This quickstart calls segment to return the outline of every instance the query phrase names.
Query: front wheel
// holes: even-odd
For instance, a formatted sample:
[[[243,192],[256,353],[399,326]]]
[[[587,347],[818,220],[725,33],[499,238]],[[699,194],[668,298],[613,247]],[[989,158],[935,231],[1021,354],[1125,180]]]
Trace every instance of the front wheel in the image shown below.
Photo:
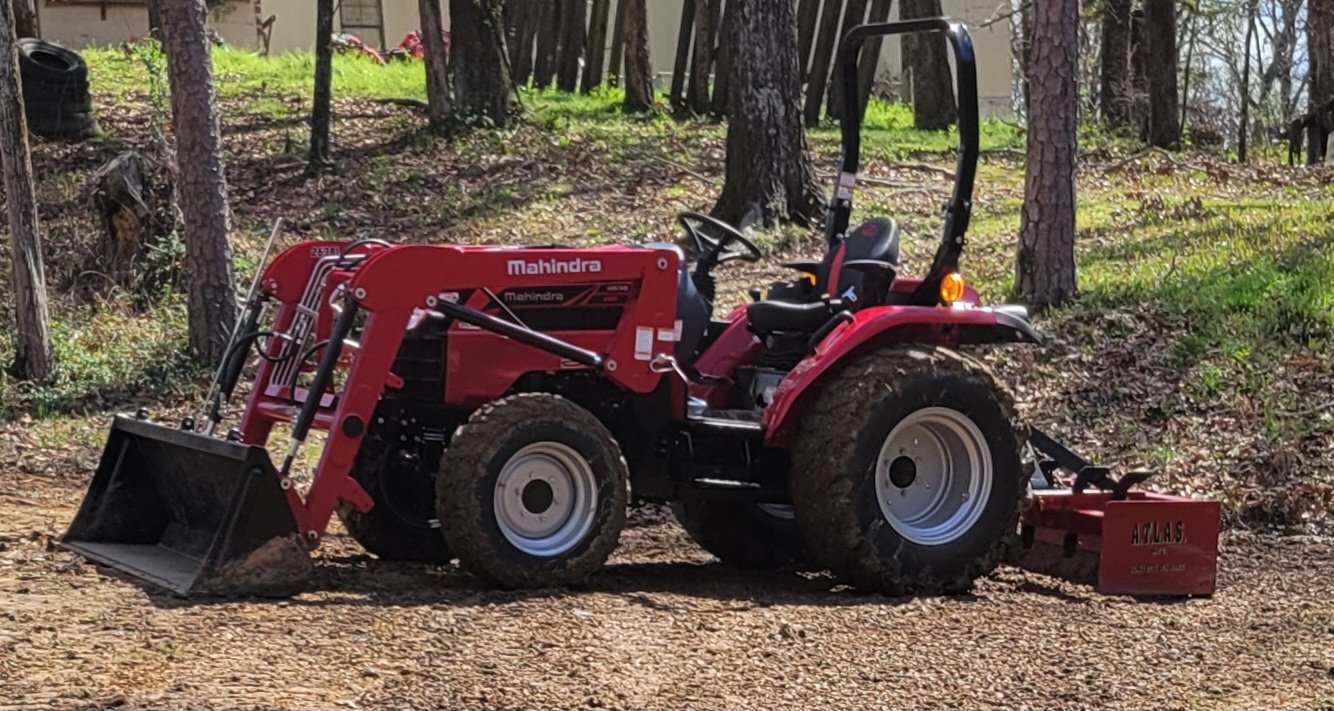
[[[828,381],[805,416],[794,451],[793,500],[808,541],[830,569],[862,588],[893,594],[959,593],[968,590],[976,578],[991,572],[1015,541],[1020,505],[1028,493],[1020,462],[1022,436],[1014,424],[1013,400],[983,364],[959,353],[932,346],[895,346],[859,357]]]
[[[590,412],[559,396],[548,394],[519,394],[495,402],[475,412],[453,437],[436,478],[436,509],[447,543],[466,570],[500,588],[532,588],[578,584],[599,568],[615,547],[626,519],[627,469],[618,446],[606,428]]]

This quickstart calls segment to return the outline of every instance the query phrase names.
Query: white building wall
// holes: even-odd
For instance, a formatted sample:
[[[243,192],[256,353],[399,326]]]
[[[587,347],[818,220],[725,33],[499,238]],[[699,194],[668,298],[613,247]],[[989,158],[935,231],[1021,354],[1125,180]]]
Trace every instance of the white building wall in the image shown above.
[[[147,30],[147,16],[145,6],[110,2],[104,5],[86,0],[37,0],[43,37],[75,47],[115,44],[143,36]],[[314,45],[314,0],[232,0],[212,12],[211,25],[229,44],[257,48],[256,9],[261,18],[273,17],[269,47],[272,53],[306,49]],[[942,0],[944,11],[971,26],[978,59],[979,94],[983,115],[1009,115],[1011,91],[1010,28],[1005,21],[983,28],[978,27],[996,13],[996,0]],[[660,87],[666,88],[673,68],[684,0],[647,0],[651,52]],[[417,0],[382,0],[386,45],[395,46],[403,36],[417,28]],[[897,85],[900,61],[899,43],[894,38],[884,42],[879,80]],[[447,0],[442,0],[446,23],[448,27]],[[606,39],[609,46],[613,32],[609,26]],[[611,17],[614,21],[616,0],[612,0]],[[898,2],[893,12],[897,18]]]

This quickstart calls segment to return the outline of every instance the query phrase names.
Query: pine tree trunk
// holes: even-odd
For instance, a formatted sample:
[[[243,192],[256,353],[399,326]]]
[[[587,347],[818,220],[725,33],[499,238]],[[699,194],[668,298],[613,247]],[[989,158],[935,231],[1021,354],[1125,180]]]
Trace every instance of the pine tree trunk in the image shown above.
[[[837,30],[843,0],[825,0],[823,9],[819,19],[814,52],[807,80],[804,116],[804,124],[808,127],[815,127],[819,122],[823,102],[838,39]]]
[[[723,11],[723,15],[715,35],[716,54],[714,72],[714,83],[710,111],[715,117],[726,117],[731,48],[731,43],[724,30],[731,25],[731,15],[734,11],[732,5],[728,2]]]
[[[334,0],[316,0],[316,39],[314,85],[311,120],[311,133],[306,175],[316,175],[327,171],[331,167],[330,146],[332,75],[332,41],[334,13]],[[165,0],[168,5],[172,0]]]
[[[709,77],[713,67],[715,29],[719,12],[719,0],[697,0],[696,4],[693,52],[690,67],[690,77],[686,92],[686,105],[689,111],[700,116],[708,114],[710,109]]]
[[[515,42],[508,48],[510,52],[510,68],[517,86],[526,86],[532,76],[534,60],[534,43],[537,31],[537,22],[539,11],[535,4],[535,0],[507,0],[506,11],[515,14]]]
[[[161,6],[162,0],[147,0],[147,8],[149,28],[149,36],[156,39],[161,40]]]
[[[482,117],[498,128],[507,125],[511,85],[504,59],[505,54],[501,24],[501,0],[450,0],[451,32],[451,65],[456,93],[454,108],[466,118]]]
[[[712,214],[735,225],[756,222],[767,225],[786,220],[812,226],[821,216],[823,207],[810,160],[802,121],[795,4],[790,0],[730,0],[736,7],[727,34],[734,43],[731,57],[725,186]]]
[[[190,344],[193,351],[208,362],[215,362],[222,356],[237,317],[231,246],[229,242],[230,221],[218,115],[216,110],[209,41],[206,26],[205,0],[176,0],[162,4],[162,22],[175,134],[179,200],[183,216],[183,233],[186,251],[187,299]]]
[[[566,13],[564,21],[565,32],[562,44],[560,66],[558,80],[558,87],[561,91],[572,92],[578,90],[579,76],[579,64],[583,53],[585,34],[585,19],[587,11],[587,0],[567,0],[564,12]]]
[[[875,82],[883,47],[883,37],[876,37],[868,40],[862,53],[859,74],[860,111],[864,114],[866,106],[873,93]],[[892,0],[874,0],[871,5],[867,21],[874,23],[887,22],[890,18],[892,7]]]
[[[868,0],[848,0],[845,10],[839,34],[840,38],[846,35],[851,28],[864,22],[867,10]],[[826,112],[830,118],[837,119],[842,117],[843,89],[843,82],[840,75],[841,71],[835,66],[833,76],[828,89],[828,100]],[[866,45],[862,51],[862,59],[871,49]]]
[[[688,82],[688,62],[690,51],[690,41],[693,31],[697,0],[684,0],[678,34],[678,38],[671,82],[669,90],[669,101],[674,110],[685,110],[685,87]],[[701,4],[705,0],[698,0]]]
[[[1148,89],[1148,107],[1149,111],[1148,140],[1150,145],[1168,149],[1180,148],[1179,100],[1177,82],[1177,59],[1175,2],[1171,0],[1144,0],[1144,22],[1146,38],[1146,62]]]
[[[815,34],[815,29],[822,0],[800,0],[798,14],[798,54],[799,70],[804,74],[809,64],[811,49]]]
[[[607,81],[613,86],[622,86],[621,80],[626,38],[625,39],[626,8],[629,3],[617,1],[612,26],[612,36],[607,71]]]
[[[4,47],[4,56],[0,58],[0,161],[2,165],[10,238],[15,317],[17,332],[14,336],[15,359],[12,371],[20,377],[39,381],[48,379],[55,366],[50,338],[47,298],[31,163],[20,80],[12,6],[5,2],[0,9],[0,41]]]
[[[1019,73],[1018,88],[1022,102],[1023,119],[1027,120],[1030,95],[1028,79],[1030,74],[1033,31],[1033,9],[1030,2],[1021,2],[1019,9],[1019,30],[1016,45],[1012,44],[1012,52],[1016,52]]]
[[[433,130],[440,131],[444,129],[448,121],[451,109],[447,51],[443,38],[443,20],[441,12],[440,0],[418,0],[418,6],[426,72],[426,85],[428,101],[428,121]]]
[[[557,0],[538,0],[538,16],[536,45],[533,74],[533,82],[538,89],[546,89],[553,83],[558,68],[556,55],[559,43],[559,26],[560,6]],[[451,0],[451,25],[454,25],[453,12],[454,0]]]
[[[650,53],[650,45],[647,22],[646,0],[618,0],[624,7],[623,21],[625,80],[625,111],[632,113],[647,112],[653,110],[653,76]]]
[[[23,38],[38,37],[40,33],[37,24],[37,20],[33,5],[34,0],[12,0],[12,5],[14,20],[14,28],[17,38]]]
[[[580,88],[582,93],[588,93],[605,82],[604,66],[606,43],[606,33],[610,9],[609,0],[593,0],[588,33],[585,43],[585,64]]]
[[[1132,0],[1102,0],[1101,29],[1100,88],[1099,102],[1103,124],[1109,129],[1118,130],[1127,126],[1129,113],[1129,75],[1130,29]]]
[[[905,37],[905,47],[910,48],[911,78],[915,128],[922,130],[943,130],[955,123],[957,116],[952,77],[948,62],[948,51],[945,38],[937,34]],[[903,20],[944,15],[940,0],[903,0],[900,7],[900,16]]]
[[[1309,0],[1308,13],[1309,98],[1310,112],[1319,116],[1322,108],[1334,101],[1334,0]],[[1323,161],[1329,148],[1329,137],[1326,131],[1333,127],[1326,125],[1322,129],[1317,120],[1308,130],[1308,164],[1315,164]]]
[[[1024,204],[1021,216],[1020,239],[1017,258],[1016,285],[1027,304],[1036,308],[1058,304],[1076,295],[1074,251],[1075,229],[1075,182],[1078,106],[1078,4],[1071,0],[1034,0],[1034,29],[1029,81],[1030,92]]]

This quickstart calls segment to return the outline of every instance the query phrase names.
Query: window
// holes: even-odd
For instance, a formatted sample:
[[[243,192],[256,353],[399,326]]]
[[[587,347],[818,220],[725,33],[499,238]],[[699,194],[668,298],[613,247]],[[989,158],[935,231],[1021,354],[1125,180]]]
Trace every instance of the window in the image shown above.
[[[384,47],[384,24],[381,0],[340,0],[340,24],[343,32],[357,36],[369,47],[380,49]]]

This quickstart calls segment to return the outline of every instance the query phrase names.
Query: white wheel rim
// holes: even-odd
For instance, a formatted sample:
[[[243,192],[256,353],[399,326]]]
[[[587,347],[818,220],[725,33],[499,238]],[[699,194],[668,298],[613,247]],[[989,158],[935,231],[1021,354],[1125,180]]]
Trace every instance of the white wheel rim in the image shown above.
[[[556,442],[537,442],[524,447],[511,456],[497,477],[494,494],[494,511],[500,531],[511,544],[524,553],[537,557],[554,557],[567,552],[583,541],[592,530],[596,516],[599,488],[590,463],[569,446]]]
[[[894,427],[886,438],[878,456],[875,469],[875,490],[883,517],[901,537],[919,545],[938,546],[954,541],[971,530],[985,508],[992,487],[993,467],[991,452],[980,429],[968,416],[952,408],[932,407],[913,412]]]

